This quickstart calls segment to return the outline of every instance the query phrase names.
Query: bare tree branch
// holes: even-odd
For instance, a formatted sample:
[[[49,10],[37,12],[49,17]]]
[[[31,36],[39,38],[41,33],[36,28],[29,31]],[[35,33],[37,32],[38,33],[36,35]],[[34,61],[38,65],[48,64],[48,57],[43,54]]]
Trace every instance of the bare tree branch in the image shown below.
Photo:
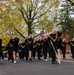
[[[21,32],[20,32],[13,26],[12,26],[17,32],[18,33],[25,39],[27,38],[23,36]]]

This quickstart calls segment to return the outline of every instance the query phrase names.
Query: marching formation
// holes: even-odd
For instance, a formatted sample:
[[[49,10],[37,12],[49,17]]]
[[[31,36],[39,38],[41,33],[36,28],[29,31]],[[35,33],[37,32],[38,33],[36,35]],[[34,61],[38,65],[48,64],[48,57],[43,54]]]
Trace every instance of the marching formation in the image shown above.
[[[15,63],[16,63],[17,52],[19,55],[20,60],[24,60],[25,59],[27,61],[34,61],[31,59],[35,59],[36,55],[38,58],[38,60],[41,60],[42,55],[43,56],[45,61],[48,61],[48,53],[50,58],[51,56],[52,60],[52,64],[57,64],[57,60],[56,62],[57,59],[60,65],[61,61],[60,63],[61,59],[60,52],[64,53],[63,54],[63,58],[65,59],[66,49],[65,51],[66,45],[66,44],[70,44],[72,56],[73,60],[74,58],[74,38],[70,41],[67,43],[66,43],[64,38],[61,38],[62,32],[57,31],[53,29],[51,33],[50,34],[46,33],[43,33],[34,38],[33,38],[31,33],[27,38],[26,36],[26,39],[20,42],[18,37],[15,35],[12,37],[10,37],[10,39],[6,47],[5,48],[2,44],[2,39],[0,39],[0,59],[4,59],[3,55],[3,51],[6,50],[8,55],[7,56],[9,61],[11,61]]]

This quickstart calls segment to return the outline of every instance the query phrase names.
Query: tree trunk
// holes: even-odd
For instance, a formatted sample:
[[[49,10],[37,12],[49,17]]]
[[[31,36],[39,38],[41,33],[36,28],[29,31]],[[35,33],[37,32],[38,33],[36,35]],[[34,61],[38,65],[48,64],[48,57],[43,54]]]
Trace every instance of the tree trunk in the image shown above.
[[[32,34],[32,30],[31,25],[30,23],[28,26],[28,35],[31,34]]]

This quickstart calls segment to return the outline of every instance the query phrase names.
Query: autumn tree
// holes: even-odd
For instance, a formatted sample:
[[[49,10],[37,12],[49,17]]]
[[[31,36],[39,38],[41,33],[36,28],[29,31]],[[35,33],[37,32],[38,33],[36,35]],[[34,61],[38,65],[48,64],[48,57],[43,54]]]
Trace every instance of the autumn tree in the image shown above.
[[[28,29],[28,34],[32,33],[34,30],[38,28],[38,25],[40,27],[39,30],[41,28],[41,30],[45,28],[45,27],[46,26],[50,26],[51,27],[50,25],[52,25],[51,21],[49,20],[49,16],[50,17],[48,13],[52,11],[53,10],[49,10],[53,8],[51,7],[54,7],[54,9],[58,7],[59,1],[57,0],[53,1],[55,0],[50,1],[48,0],[29,0],[23,1],[25,0],[19,0],[18,2],[15,0],[14,1],[12,4],[15,6],[16,6],[17,10],[20,11],[21,15],[22,16],[24,20],[26,25],[27,25]],[[44,25],[45,25],[44,27],[43,25]],[[40,26],[41,24],[41,27]]]
[[[1,33],[2,33],[4,29],[4,33],[10,36],[11,35],[16,34],[20,37],[19,35],[14,28],[14,27],[20,32],[21,32],[22,35],[25,36],[28,34],[29,35],[31,33],[36,33],[38,31],[47,30],[45,31],[50,31],[53,27],[55,19],[56,16],[57,18],[58,10],[59,0],[50,0],[52,1],[46,0],[24,0],[26,1],[22,0],[9,0],[4,4],[2,4],[4,5],[0,7],[1,11],[0,9],[0,27],[1,27],[0,29],[2,29]]]

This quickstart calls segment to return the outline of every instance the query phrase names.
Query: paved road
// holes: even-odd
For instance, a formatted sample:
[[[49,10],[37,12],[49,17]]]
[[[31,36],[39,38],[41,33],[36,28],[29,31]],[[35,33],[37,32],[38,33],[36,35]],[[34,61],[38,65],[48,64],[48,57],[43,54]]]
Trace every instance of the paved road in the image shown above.
[[[0,75],[74,75],[74,61],[66,60],[68,61],[62,61],[62,64],[61,65],[57,64],[58,65],[51,64],[51,60],[50,60],[46,62],[43,60],[42,61],[34,60],[33,62],[29,62],[21,60],[22,61],[18,60],[17,59],[17,63],[15,64],[9,61],[5,60],[6,61],[1,61],[0,64]]]

